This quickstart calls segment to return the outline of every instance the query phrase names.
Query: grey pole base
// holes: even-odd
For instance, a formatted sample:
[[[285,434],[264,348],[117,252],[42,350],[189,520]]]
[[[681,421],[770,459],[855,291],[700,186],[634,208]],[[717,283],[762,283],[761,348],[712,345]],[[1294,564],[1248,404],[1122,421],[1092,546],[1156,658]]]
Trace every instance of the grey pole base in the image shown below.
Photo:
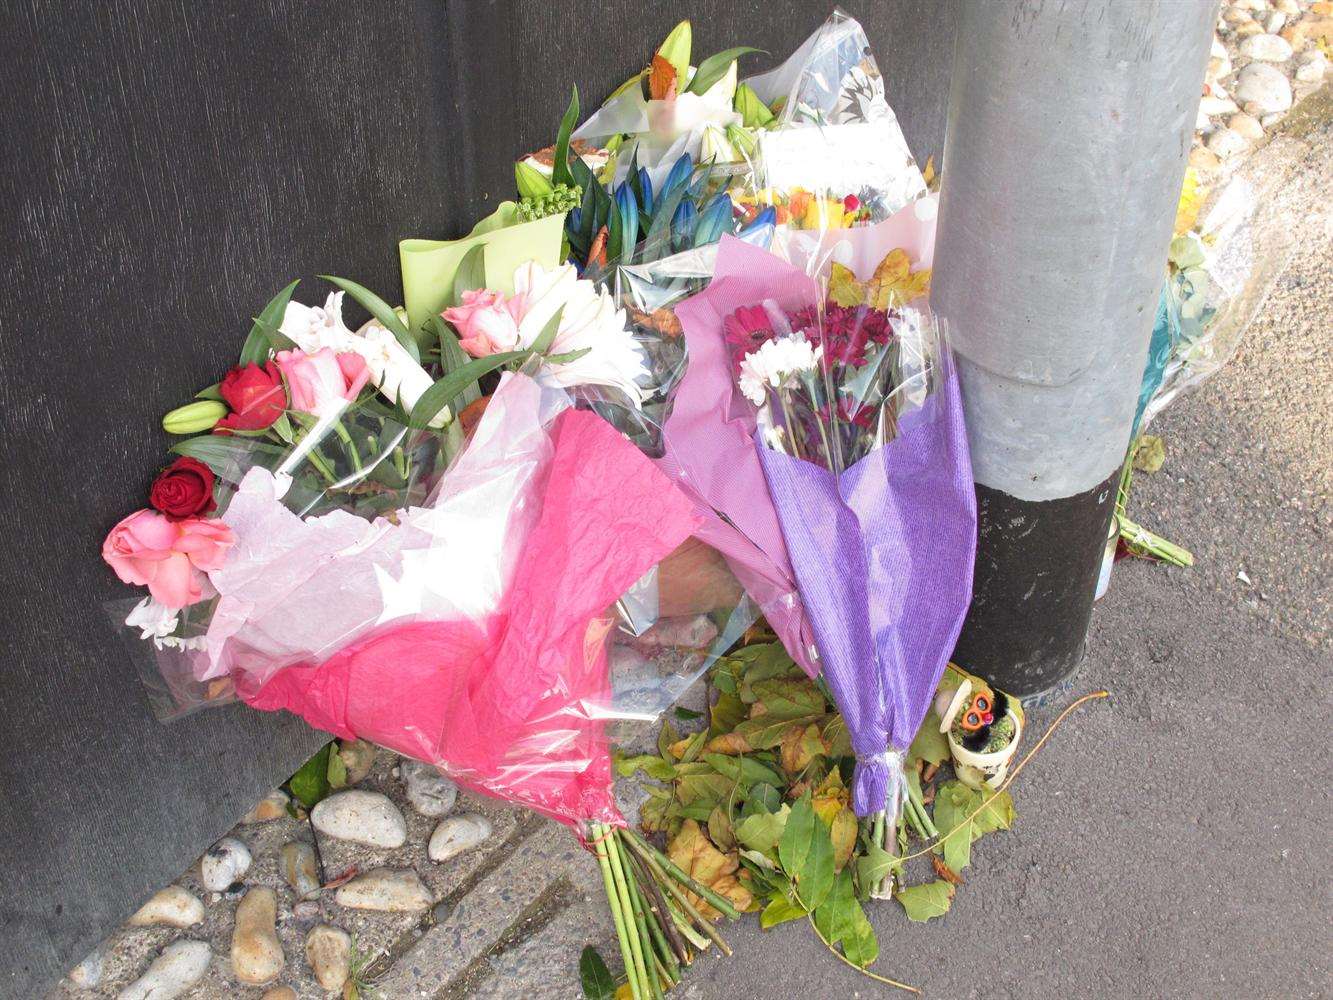
[[[1114,508],[1119,468],[1098,486],[1077,495],[1045,501],[1026,501],[977,483],[979,541],[973,600],[954,652],[954,662],[1022,700],[1027,705],[1041,703],[1067,690],[1084,654],[1096,586]]]

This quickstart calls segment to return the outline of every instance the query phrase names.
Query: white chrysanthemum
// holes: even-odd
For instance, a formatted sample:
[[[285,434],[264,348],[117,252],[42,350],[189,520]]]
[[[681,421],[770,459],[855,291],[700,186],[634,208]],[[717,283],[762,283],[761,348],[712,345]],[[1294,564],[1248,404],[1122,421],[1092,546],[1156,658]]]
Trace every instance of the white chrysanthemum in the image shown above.
[[[125,620],[125,625],[139,628],[141,633],[140,638],[144,640],[160,640],[172,634],[176,630],[179,612],[149,597],[142,600],[135,606]]]
[[[515,296],[524,300],[519,327],[519,344],[526,348],[535,343],[558,310],[561,318],[549,355],[563,355],[586,350],[583,355],[571,361],[543,364],[540,379],[552,385],[567,387],[585,384],[610,386],[621,390],[638,406],[644,395],[640,383],[650,376],[642,349],[626,326],[626,313],[617,307],[611,295],[589,281],[578,278],[574,266],[565,264],[548,271],[535,262],[527,262],[517,269],[514,280]]]
[[[289,301],[280,330],[304,352],[313,353],[323,348],[359,354],[366,362],[373,382],[384,397],[391,402],[400,402],[409,413],[421,396],[433,383],[431,377],[386,328],[376,320],[371,320],[355,332],[347,328],[342,317],[343,291],[329,294],[324,307],[311,307]],[[431,426],[441,427],[449,416],[447,408],[431,421]]]
[[[802,336],[796,335],[766,341],[755,351],[745,356],[740,365],[739,386],[745,397],[757,406],[762,406],[766,402],[768,389],[783,387],[799,374],[813,371],[819,366],[822,356],[822,346],[814,346]]]

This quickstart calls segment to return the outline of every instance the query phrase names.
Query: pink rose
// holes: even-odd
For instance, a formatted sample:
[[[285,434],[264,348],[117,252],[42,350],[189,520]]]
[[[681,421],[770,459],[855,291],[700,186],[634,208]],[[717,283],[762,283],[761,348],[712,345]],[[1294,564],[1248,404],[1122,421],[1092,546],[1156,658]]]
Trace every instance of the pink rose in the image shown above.
[[[519,341],[518,321],[525,309],[525,300],[521,295],[507,299],[499,293],[488,289],[464,291],[461,305],[449,308],[442,312],[442,318],[454,326],[458,332],[461,346],[467,353],[478,358],[497,353],[516,349]]]
[[[169,608],[179,609],[199,601],[203,596],[204,572],[221,568],[227,551],[236,542],[231,528],[221,520],[195,517],[173,520],[146,508],[129,515],[112,529],[103,544],[102,556],[124,583],[147,586],[153,598]]]
[[[364,359],[358,354],[348,352],[336,353],[330,348],[323,348],[313,353],[291,350],[278,353],[274,358],[288,384],[291,409],[320,416],[339,413],[348,401],[355,400],[370,378],[370,371]]]

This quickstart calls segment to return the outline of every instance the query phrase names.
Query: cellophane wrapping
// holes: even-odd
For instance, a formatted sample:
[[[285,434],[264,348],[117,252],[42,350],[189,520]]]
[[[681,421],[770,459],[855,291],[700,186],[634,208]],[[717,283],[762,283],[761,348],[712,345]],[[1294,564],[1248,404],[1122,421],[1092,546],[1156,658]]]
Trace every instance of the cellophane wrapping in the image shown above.
[[[162,642],[146,634],[133,645],[154,676],[154,705],[163,716],[236,698],[263,710],[288,709],[337,737],[365,739],[438,767],[466,787],[526,806],[572,825],[620,821],[612,797],[608,725],[652,720],[665,710],[754,619],[749,603],[717,554],[691,537],[700,523],[691,502],[635,447],[597,414],[575,407],[568,393],[514,372],[504,377],[462,453],[443,471],[436,431],[402,428],[376,409],[349,405],[286,452],[242,439],[209,439],[226,492],[219,515],[236,537],[224,567],[207,575],[213,597],[186,610],[186,620]]]
[[[1168,276],[1161,293],[1137,415],[1141,424],[1148,423],[1182,393],[1193,389],[1216,373],[1231,359],[1272,287],[1287,266],[1295,249],[1288,231],[1265,220],[1262,209],[1272,194],[1240,175],[1225,184],[1210,200],[1197,227],[1174,238],[1169,251]]]

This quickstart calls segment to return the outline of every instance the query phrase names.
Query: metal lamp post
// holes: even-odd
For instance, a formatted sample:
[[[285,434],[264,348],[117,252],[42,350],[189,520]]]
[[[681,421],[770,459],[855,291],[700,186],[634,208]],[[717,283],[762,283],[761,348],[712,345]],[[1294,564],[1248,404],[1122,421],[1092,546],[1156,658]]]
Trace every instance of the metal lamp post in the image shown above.
[[[979,507],[979,542],[973,602],[955,653],[955,660],[1020,696],[1036,699],[1067,681],[1081,658],[1120,470],[1129,439],[1217,8],[1214,0],[1070,0],[1066,2],[962,0],[946,136],[934,306],[947,321],[959,359]]]

